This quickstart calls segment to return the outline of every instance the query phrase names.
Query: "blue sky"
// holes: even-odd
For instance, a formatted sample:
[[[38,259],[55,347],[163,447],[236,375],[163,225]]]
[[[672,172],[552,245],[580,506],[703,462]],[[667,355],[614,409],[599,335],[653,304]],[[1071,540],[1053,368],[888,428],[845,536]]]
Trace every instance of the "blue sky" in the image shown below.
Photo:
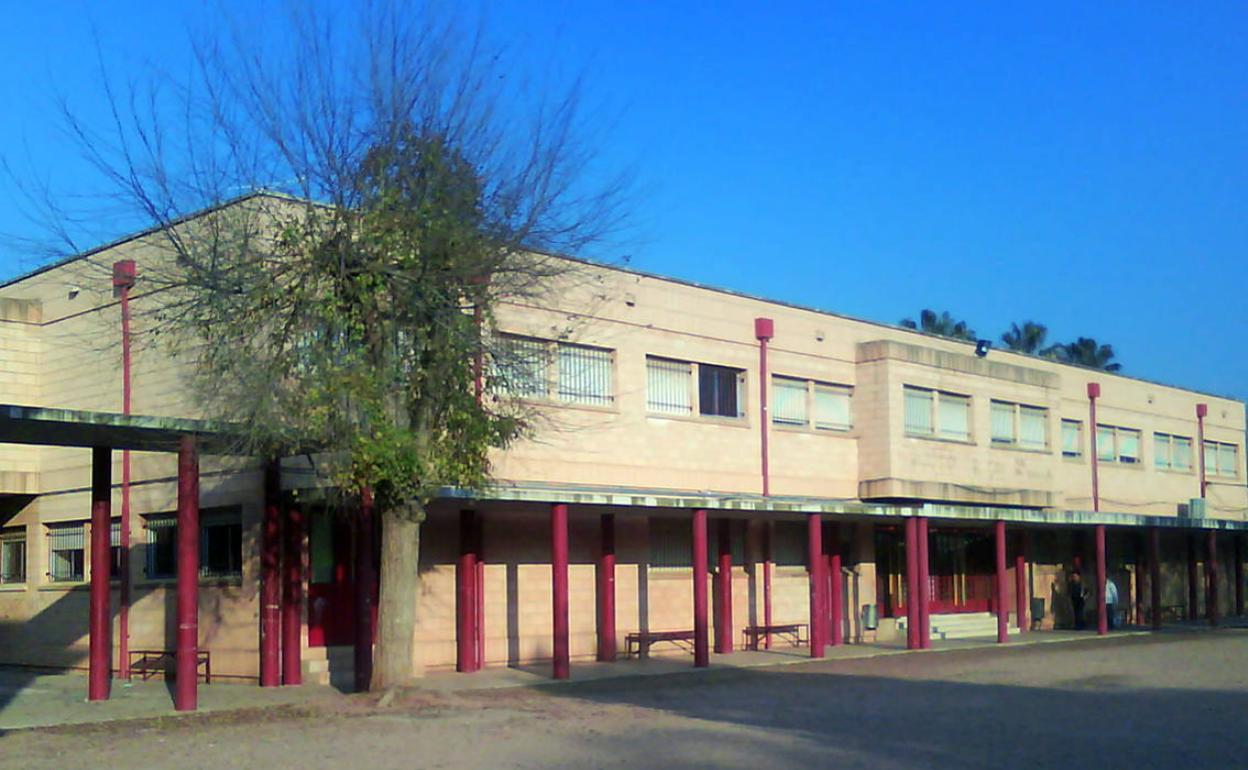
[[[638,184],[626,253],[637,268],[891,323],[927,307],[950,310],[993,339],[1013,321],[1041,320],[1059,341],[1085,334],[1113,344],[1127,374],[1248,398],[1248,318],[1241,299],[1248,280],[1248,57],[1244,52],[1248,7],[1241,4],[1037,4],[1033,9],[1004,9],[1000,4],[642,3],[555,0],[485,3],[495,34],[506,42],[518,66],[586,73],[602,119],[606,162],[636,169]],[[53,84],[72,99],[90,100],[95,85],[91,20],[98,27],[109,69],[135,72],[150,60],[172,69],[185,65],[185,25],[210,15],[212,4],[115,0],[103,5],[9,3],[0,39],[6,65],[0,78],[0,152],[29,176],[90,183],[90,170],[63,150],[45,93]],[[12,184],[0,181],[0,232],[40,235],[15,209]],[[0,242],[0,276],[32,268],[33,257],[8,240]]]

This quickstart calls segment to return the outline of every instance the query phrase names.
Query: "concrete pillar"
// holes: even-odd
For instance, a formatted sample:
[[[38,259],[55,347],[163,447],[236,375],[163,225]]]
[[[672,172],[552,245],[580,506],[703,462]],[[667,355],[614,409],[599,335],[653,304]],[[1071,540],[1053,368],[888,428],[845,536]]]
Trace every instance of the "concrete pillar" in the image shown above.
[[[1095,528],[1097,597],[1097,635],[1106,635],[1108,630],[1108,619],[1105,593],[1107,573],[1106,554],[1106,536],[1105,525],[1097,524]]]
[[[1026,552],[1027,536],[1025,532],[1019,532],[1017,539],[1017,549],[1015,557],[1016,624],[1020,633],[1028,631],[1029,598],[1030,594],[1028,588]]]
[[[262,687],[275,687],[280,685],[281,591],[281,534],[280,461],[272,460],[266,463],[264,474],[264,506],[261,530],[260,561],[260,613],[260,683]]]
[[[824,658],[826,638],[824,631],[826,606],[823,600],[824,563],[822,543],[822,520],[820,514],[810,514],[807,518],[807,524],[809,587],[809,634],[810,654],[811,658]]]
[[[917,518],[907,517],[905,521],[905,543],[904,547],[906,558],[906,591],[907,633],[907,649],[920,649],[919,631],[920,617],[918,610],[920,591],[918,573],[918,529]]]
[[[707,518],[705,509],[695,509],[692,516],[692,559],[694,619],[694,667],[709,667],[709,652],[707,622],[708,603],[707,570],[708,551],[707,546]]]
[[[1008,603],[1007,598],[1008,584],[1006,550],[1006,527],[1004,521],[999,520],[995,522],[995,536],[994,540],[995,548],[996,575],[997,635],[997,643],[1005,643],[1008,639]]]
[[[1188,582],[1188,600],[1187,615],[1189,621],[1195,621],[1198,616],[1198,562],[1196,548],[1196,539],[1194,533],[1189,532],[1187,536],[1187,560]]]
[[[553,642],[552,676],[556,679],[567,679],[570,675],[569,624],[568,549],[568,510],[566,504],[552,504],[551,511],[552,604],[553,614],[552,622]]]
[[[830,529],[827,545],[829,552],[827,567],[829,575],[829,641],[832,646],[841,646],[844,642],[844,617],[842,561],[840,530],[834,523]]]
[[[919,517],[916,524],[916,535],[918,547],[918,640],[920,649],[931,649],[930,612],[930,596],[929,529],[927,517]]]
[[[1161,608],[1161,564],[1160,529],[1155,526],[1150,528],[1149,534],[1150,546],[1149,566],[1150,570],[1150,586],[1151,620],[1153,629],[1160,630],[1162,625]]]
[[[1210,625],[1215,627],[1218,623],[1218,593],[1217,589],[1218,569],[1217,540],[1216,530],[1209,530],[1207,534],[1207,551],[1206,570],[1207,592],[1207,618]]]
[[[774,534],[774,521],[766,521],[764,525],[764,553],[763,576],[763,594],[764,626],[769,629],[772,625],[773,614],[772,609],[773,538]],[[772,649],[772,636],[769,630],[764,634],[764,649]]]
[[[360,506],[357,517],[355,560],[355,605],[354,672],[355,688],[357,692],[367,691],[371,685],[373,666],[373,647],[375,636],[374,613],[374,587],[377,581],[375,558],[375,505],[371,488],[363,488],[361,492]]]
[[[89,605],[89,656],[88,701],[108,700],[111,674],[111,650],[112,646],[110,592],[111,498],[111,478],[112,462],[111,449],[107,447],[95,447],[92,451],[91,512],[90,545],[91,563]]]
[[[192,711],[197,709],[198,581],[199,575],[199,463],[195,437],[185,436],[180,440],[178,453],[177,546],[177,603],[175,711]]]
[[[615,514],[604,514],[600,520],[600,553],[597,577],[598,642],[597,649],[597,660],[603,662],[615,662],[617,652],[615,594],[615,573],[616,563],[615,540]]]
[[[459,516],[459,554],[455,570],[456,593],[456,671],[463,673],[476,671],[476,609],[477,557],[475,545],[476,533],[475,511],[461,510]]]
[[[287,506],[285,515],[283,585],[284,592],[281,612],[282,660],[282,681],[284,685],[300,685],[302,680],[302,661],[301,657],[302,641],[303,581],[304,557],[304,519],[302,510],[295,506]]]
[[[733,652],[732,573],[731,538],[731,520],[725,518],[718,521],[718,558],[716,580],[717,604],[717,617],[715,629],[715,652],[720,655]]]

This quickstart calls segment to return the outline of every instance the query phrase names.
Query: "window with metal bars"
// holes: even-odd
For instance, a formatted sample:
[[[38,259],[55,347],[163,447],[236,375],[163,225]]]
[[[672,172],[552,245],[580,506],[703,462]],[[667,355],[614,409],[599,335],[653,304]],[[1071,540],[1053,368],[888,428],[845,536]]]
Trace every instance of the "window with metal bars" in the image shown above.
[[[48,578],[53,582],[78,582],[85,579],[85,552],[84,523],[78,523],[52,524],[47,525],[48,551]]]
[[[120,519],[115,519],[111,521],[110,534],[110,577],[114,579],[119,579],[122,573],[122,569],[123,551],[121,545],[121,524]]]
[[[686,416],[692,414],[693,404],[691,383],[693,365],[689,363],[647,356],[647,408],[649,412],[668,415]]]
[[[200,562],[199,577],[204,578],[231,578],[240,576],[242,571],[242,536],[241,511],[237,508],[208,509],[201,512],[199,540]],[[146,574],[148,578],[159,579],[177,577],[177,514],[163,513],[144,516],[147,533]]]
[[[556,400],[562,403],[607,406],[614,402],[613,351],[591,346],[506,335],[500,335],[494,355],[492,372],[498,392],[513,397],[540,400]]]
[[[26,528],[23,526],[7,528],[0,531],[0,584],[20,584],[26,582]]]

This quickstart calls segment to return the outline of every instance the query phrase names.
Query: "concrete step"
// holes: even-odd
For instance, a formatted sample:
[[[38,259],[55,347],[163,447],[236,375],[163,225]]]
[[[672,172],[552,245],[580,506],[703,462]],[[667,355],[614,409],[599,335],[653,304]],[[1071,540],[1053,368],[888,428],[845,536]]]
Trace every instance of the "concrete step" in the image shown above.
[[[995,637],[997,632],[997,620],[994,614],[986,612],[980,613],[965,613],[932,615],[930,623],[932,639],[957,639]],[[897,621],[899,631],[903,633],[907,626],[907,619],[903,617]],[[1018,629],[1012,624],[1006,628],[1008,634],[1018,634]]]
[[[304,683],[340,686],[351,686],[354,681],[354,649],[350,646],[340,646],[336,647],[319,647],[305,648],[303,652],[302,667],[303,679]]]

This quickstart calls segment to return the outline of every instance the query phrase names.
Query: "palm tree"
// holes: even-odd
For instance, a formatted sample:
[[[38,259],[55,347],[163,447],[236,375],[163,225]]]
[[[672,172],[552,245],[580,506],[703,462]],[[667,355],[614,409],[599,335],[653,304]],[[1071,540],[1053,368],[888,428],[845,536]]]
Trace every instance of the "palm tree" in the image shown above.
[[[1121,370],[1121,363],[1111,362],[1115,355],[1112,346],[1107,344],[1098,344],[1094,338],[1079,337],[1076,341],[1055,346],[1057,359],[1063,362],[1084,366],[1109,372],[1117,372]]]
[[[1023,322],[1021,326],[1017,323],[1013,323],[1010,330],[1001,335],[1001,340],[1006,349],[1027,354],[1053,357],[1059,345],[1045,346],[1047,326],[1029,320]]]
[[[960,340],[976,341],[977,337],[975,331],[969,328],[966,322],[955,320],[947,310],[938,315],[935,311],[928,309],[922,309],[918,324],[912,319],[904,319],[899,323],[904,328],[920,330],[928,333]]]

